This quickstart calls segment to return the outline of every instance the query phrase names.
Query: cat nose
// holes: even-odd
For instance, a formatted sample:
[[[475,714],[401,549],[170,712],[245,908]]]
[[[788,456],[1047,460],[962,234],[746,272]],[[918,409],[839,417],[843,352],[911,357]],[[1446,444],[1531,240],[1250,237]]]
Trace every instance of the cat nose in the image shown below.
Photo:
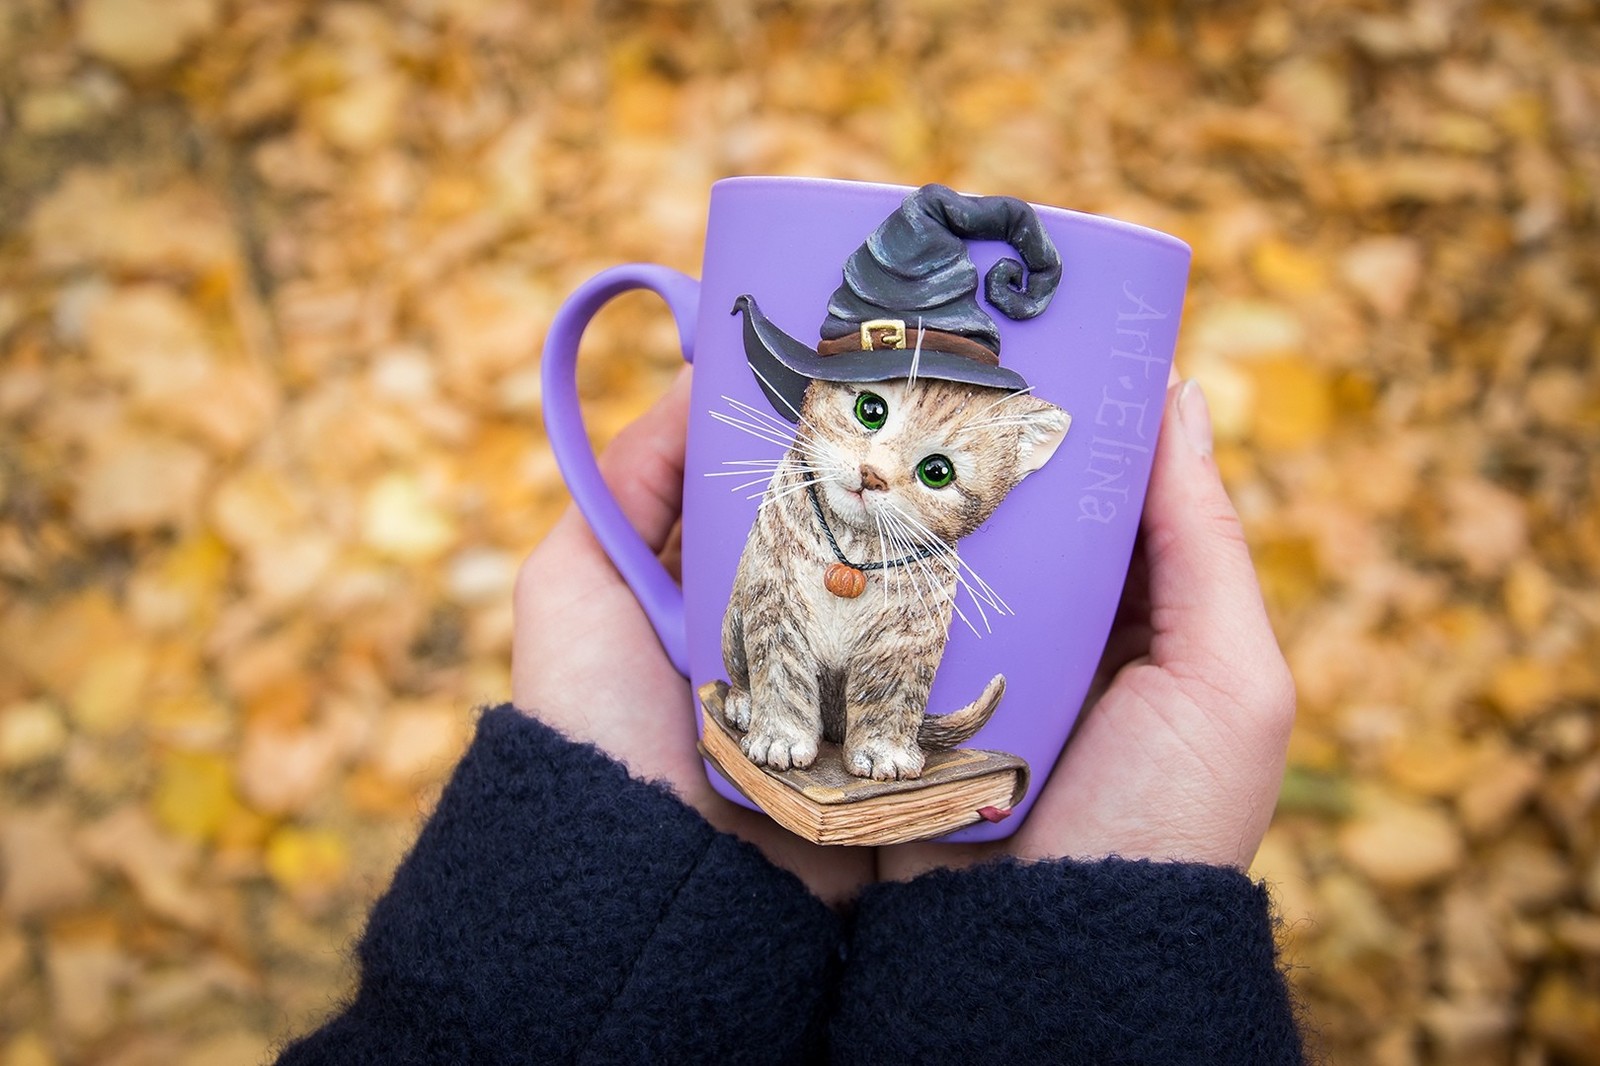
[[[870,465],[862,464],[860,470],[862,489],[869,490],[884,491],[888,489],[888,484],[881,474]]]

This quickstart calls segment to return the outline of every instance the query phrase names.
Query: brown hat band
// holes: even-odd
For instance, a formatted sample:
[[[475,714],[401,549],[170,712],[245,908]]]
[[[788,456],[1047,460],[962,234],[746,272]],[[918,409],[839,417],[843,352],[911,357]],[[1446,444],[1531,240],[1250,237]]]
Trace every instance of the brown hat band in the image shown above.
[[[864,351],[892,349],[910,351],[918,346],[918,337],[909,335],[905,321],[898,319],[883,319],[863,322],[858,333],[820,341],[816,352],[824,357]],[[989,366],[999,366],[999,356],[986,346],[967,337],[931,329],[921,329],[920,334],[920,348],[959,355]]]

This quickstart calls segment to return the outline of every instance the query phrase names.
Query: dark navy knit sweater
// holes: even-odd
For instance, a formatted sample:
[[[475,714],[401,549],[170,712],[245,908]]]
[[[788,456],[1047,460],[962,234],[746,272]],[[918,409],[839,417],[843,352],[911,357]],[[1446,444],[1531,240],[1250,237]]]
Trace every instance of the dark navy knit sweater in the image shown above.
[[[284,1050],[280,1064],[810,1062],[1299,1063],[1302,1055],[1289,996],[1277,966],[1266,892],[1232,869],[1132,861],[1004,863],[869,887],[844,921],[750,845],[715,830],[664,787],[636,781],[614,760],[506,707],[487,711],[440,804],[374,910],[358,948],[360,990],[335,1018]]]

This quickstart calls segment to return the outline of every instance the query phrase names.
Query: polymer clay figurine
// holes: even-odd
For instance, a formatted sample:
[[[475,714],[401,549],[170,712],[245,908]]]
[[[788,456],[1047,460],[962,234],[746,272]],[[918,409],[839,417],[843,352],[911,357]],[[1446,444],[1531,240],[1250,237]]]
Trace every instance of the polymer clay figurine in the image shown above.
[[[848,259],[814,349],[768,321],[751,294],[738,298],[747,359],[784,425],[762,412],[745,411],[792,442],[775,468],[741,557],[722,631],[722,653],[730,681],[722,714],[743,735],[739,746],[751,763],[777,771],[811,766],[823,739],[839,744],[847,773],[882,781],[920,777],[927,751],[952,748],[973,736],[992,716],[1006,684],[998,674],[968,705],[948,715],[927,714],[927,701],[954,616],[972,623],[956,599],[965,590],[974,611],[1003,604],[960,559],[956,544],[986,521],[1018,482],[1049,460],[1069,428],[1069,415],[1030,394],[1023,376],[1001,364],[999,329],[977,301],[978,275],[963,240],[1005,240],[1021,258],[1000,260],[985,277],[986,302],[1012,320],[1044,312],[1061,279],[1061,259],[1030,205],[1010,197],[968,197],[932,184],[913,193]]]

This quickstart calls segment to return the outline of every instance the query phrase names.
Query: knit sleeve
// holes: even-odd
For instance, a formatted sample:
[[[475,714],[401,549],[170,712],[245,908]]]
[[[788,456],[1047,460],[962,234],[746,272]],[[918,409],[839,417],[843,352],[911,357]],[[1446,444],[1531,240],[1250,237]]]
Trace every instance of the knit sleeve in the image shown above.
[[[662,786],[639,782],[593,746],[574,743],[535,720],[505,707],[484,712],[473,743],[385,895],[376,903],[357,950],[361,981],[352,1001],[318,1031],[290,1045],[279,1060],[285,1066],[319,1063],[798,1061],[812,1056],[824,1036],[823,999],[839,944],[836,918],[795,877],[770,864],[756,849],[716,830]]]
[[[1096,862],[999,863],[960,871],[936,871],[905,883],[880,884],[863,894],[831,1029],[833,1059],[839,1062],[925,1061],[998,1062],[1281,1064],[1304,1061],[1291,998],[1277,963],[1269,901],[1265,889],[1231,868],[1110,859]]]

